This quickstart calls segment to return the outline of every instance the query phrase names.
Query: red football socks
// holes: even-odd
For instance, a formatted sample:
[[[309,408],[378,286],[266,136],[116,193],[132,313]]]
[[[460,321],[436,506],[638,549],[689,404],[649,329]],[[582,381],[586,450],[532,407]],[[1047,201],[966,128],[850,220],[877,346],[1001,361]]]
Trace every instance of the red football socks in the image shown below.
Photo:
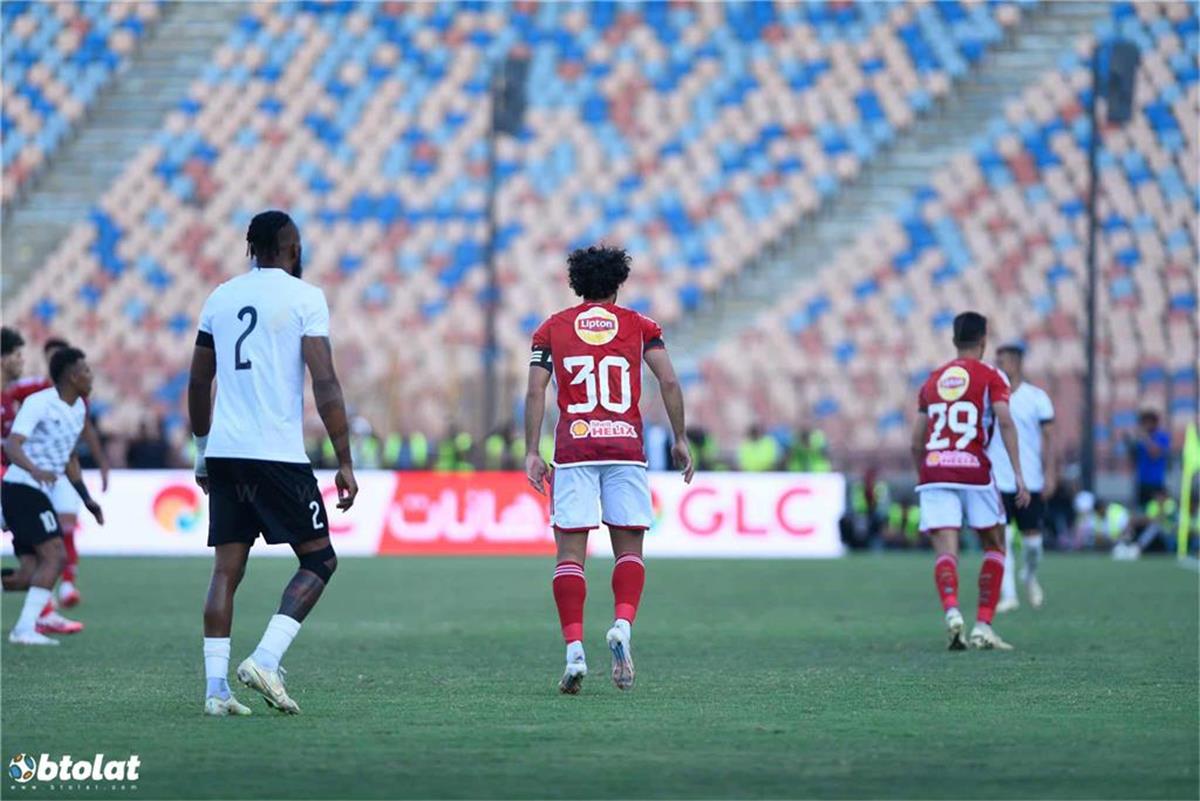
[[[947,553],[939,556],[935,561],[934,569],[935,583],[944,611],[958,607],[957,593],[958,589],[957,556]]]
[[[565,643],[582,640],[584,609],[587,589],[583,565],[572,561],[564,561],[557,564],[552,583],[553,593],[558,612]]]
[[[66,554],[66,560],[64,568],[62,572],[62,579],[74,583],[76,579],[77,567],[79,559],[75,541],[75,526],[67,528],[63,527],[63,537]]]
[[[977,620],[983,623],[990,624],[993,618],[996,606],[999,600],[1004,573],[1004,552],[1000,550],[985,550],[984,557],[979,576],[979,596],[977,614]]]
[[[645,582],[645,569],[643,560],[639,555],[632,553],[624,553],[617,558],[612,575],[612,588],[614,599],[616,619],[624,619],[630,623],[634,622]]]

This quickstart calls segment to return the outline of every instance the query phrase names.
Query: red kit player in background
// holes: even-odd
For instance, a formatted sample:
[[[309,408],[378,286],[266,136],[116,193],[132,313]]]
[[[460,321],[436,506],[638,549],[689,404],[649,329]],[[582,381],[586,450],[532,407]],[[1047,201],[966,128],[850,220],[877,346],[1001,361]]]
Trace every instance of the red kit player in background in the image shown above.
[[[616,303],[617,292],[630,273],[628,254],[614,247],[591,247],[574,251],[568,258],[569,285],[584,302],[550,316],[533,334],[525,414],[526,470],[529,482],[540,493],[549,472],[552,522],[557,546],[557,563],[552,585],[566,647],[566,668],[558,688],[564,693],[577,694],[587,670],[582,641],[586,583],[584,569],[588,532],[602,524],[609,528],[615,561],[612,579],[616,619],[607,634],[614,684],[625,691],[635,682],[629,641],[644,583],[643,538],[653,519],[639,404],[643,360],[657,378],[674,436],[672,456],[686,483],[692,479],[693,465],[685,434],[683,395],[656,322]],[[537,451],[545,409],[545,392],[552,376],[557,383],[559,412],[552,474]]]
[[[969,637],[970,646],[982,649],[1012,649],[990,627],[1000,595],[1004,569],[1006,517],[999,492],[994,485],[987,449],[995,422],[1016,475],[1016,504],[1023,509],[1031,500],[1022,477],[1017,432],[1009,410],[1009,382],[999,370],[981,361],[986,348],[987,319],[975,312],[962,312],[953,321],[953,338],[959,356],[933,371],[920,390],[918,404],[920,416],[912,431],[912,451],[919,475],[920,529],[931,537],[936,555],[935,582],[944,610],[950,650],[965,650],[967,643],[963,638],[964,620],[958,608],[958,534],[964,522],[977,531],[985,552],[979,578],[979,594],[976,623]]]
[[[0,412],[0,434],[6,438],[20,406],[28,396],[54,385],[48,377],[22,377],[24,370],[24,340],[16,330],[5,326],[3,330],[3,403]],[[62,530],[67,553],[67,560],[58,589],[58,600],[64,607],[73,607],[82,600],[76,585],[79,558],[75,542],[75,533],[81,501],[79,495],[64,475],[51,490],[51,500]],[[100,469],[102,491],[108,490],[109,466],[101,445],[97,431],[90,421],[90,414],[85,420],[83,439]],[[52,337],[45,342],[43,351],[47,366],[56,352],[70,345],[64,340]],[[72,633],[57,628],[53,633]]]

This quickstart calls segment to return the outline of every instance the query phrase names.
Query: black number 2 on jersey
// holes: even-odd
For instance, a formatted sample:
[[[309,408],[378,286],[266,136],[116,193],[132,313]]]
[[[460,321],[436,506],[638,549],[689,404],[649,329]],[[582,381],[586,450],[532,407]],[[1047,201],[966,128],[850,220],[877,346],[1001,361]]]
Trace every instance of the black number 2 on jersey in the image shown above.
[[[246,306],[239,310],[237,316],[239,320],[243,320],[247,317],[250,319],[246,328],[236,341],[235,346],[235,370],[242,370],[250,369],[253,363],[248,359],[243,359],[241,353],[242,343],[246,338],[256,327],[258,314],[256,308],[252,306]]]

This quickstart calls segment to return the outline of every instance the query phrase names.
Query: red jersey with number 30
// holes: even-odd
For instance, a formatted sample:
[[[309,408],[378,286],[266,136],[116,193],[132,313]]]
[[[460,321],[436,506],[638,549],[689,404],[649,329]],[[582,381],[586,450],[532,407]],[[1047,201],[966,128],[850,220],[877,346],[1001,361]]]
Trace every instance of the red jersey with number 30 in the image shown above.
[[[661,328],[656,322],[632,310],[613,304],[588,302],[561,311],[545,320],[533,334],[531,364],[553,371],[558,390],[559,418],[555,433],[554,466],[622,463],[646,465],[640,409],[642,355],[647,351],[664,346]]]
[[[960,357],[934,370],[920,390],[917,408],[927,416],[925,447],[925,455],[919,470],[919,486],[979,487],[991,485],[991,464],[986,452],[994,421],[993,403],[1009,401],[1010,390],[1007,378],[997,369],[979,360]]]

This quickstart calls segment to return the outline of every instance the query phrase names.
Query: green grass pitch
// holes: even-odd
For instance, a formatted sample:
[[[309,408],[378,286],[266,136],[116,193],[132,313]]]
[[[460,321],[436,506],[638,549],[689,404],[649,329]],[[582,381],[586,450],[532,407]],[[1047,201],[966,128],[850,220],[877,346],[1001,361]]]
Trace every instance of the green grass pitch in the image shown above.
[[[556,693],[563,652],[549,590],[551,561],[524,559],[347,559],[287,656],[290,688],[304,715],[284,719],[242,687],[238,695],[255,709],[252,719],[207,719],[202,716],[201,606],[210,567],[205,559],[89,559],[82,569],[85,604],[76,611],[89,628],[54,650],[2,646],[2,742],[5,766],[12,753],[140,755],[143,767],[137,790],[77,789],[64,794],[76,798],[631,798],[678,797],[1196,798],[1198,794],[1198,574],[1164,558],[1131,563],[1051,555],[1043,570],[1049,604],[1039,613],[1025,608],[998,619],[998,629],[1018,651],[947,653],[932,581],[931,556],[856,557],[839,561],[652,561],[634,642],[638,674],[635,690],[623,695],[610,684],[603,636],[611,617],[610,560],[591,563],[586,643],[592,672],[576,698]],[[295,563],[282,560],[253,560],[238,599],[231,668],[253,648]],[[979,559],[964,559],[961,596],[970,621]],[[4,798],[53,798],[48,788],[24,789],[5,779]],[[19,610],[14,595],[2,604],[6,633]]]

